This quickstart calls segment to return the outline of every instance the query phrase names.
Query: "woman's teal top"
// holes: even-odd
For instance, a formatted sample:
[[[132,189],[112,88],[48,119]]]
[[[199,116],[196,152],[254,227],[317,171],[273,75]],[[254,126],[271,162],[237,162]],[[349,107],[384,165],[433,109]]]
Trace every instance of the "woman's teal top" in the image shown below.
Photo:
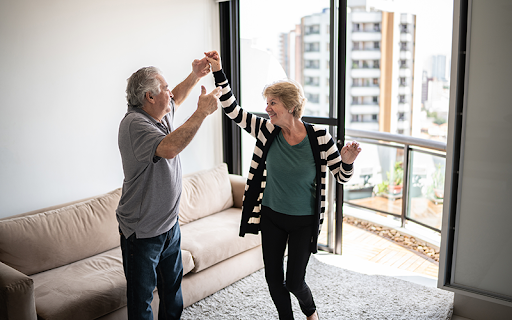
[[[301,216],[308,215],[313,215],[315,211],[316,169],[311,146],[307,136],[298,144],[291,146],[284,137],[282,131],[277,136],[270,147],[266,161],[266,168],[267,172],[266,183],[262,201],[262,205],[269,207],[273,210],[284,214]]]

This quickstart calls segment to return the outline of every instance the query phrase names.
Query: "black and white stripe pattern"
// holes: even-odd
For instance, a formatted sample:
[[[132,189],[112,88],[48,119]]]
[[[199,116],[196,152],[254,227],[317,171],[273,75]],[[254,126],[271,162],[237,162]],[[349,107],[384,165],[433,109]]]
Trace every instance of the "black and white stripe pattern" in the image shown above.
[[[223,71],[214,72],[216,86],[222,88],[222,95],[220,99],[224,112],[240,127],[256,138],[256,142],[244,194],[241,226],[240,227],[240,236],[250,233],[257,234],[260,230],[259,223],[261,203],[266,182],[266,158],[270,145],[281,129],[264,118],[258,117],[245,111],[238,105]],[[328,167],[338,183],[346,183],[351,177],[353,173],[353,165],[343,163],[339,152],[330,134],[322,127],[305,123],[315,160],[317,175],[316,181],[317,187],[316,193],[317,205],[316,214],[318,218],[318,231],[311,242],[311,252],[316,253],[318,235],[322,226],[325,209],[326,175]]]

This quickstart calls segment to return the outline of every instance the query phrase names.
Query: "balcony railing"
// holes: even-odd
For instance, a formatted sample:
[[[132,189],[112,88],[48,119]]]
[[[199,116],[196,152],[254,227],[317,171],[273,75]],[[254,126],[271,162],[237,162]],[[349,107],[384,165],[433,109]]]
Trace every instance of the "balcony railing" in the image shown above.
[[[439,232],[441,228],[444,192],[444,178],[446,159],[446,143],[396,134],[362,130],[346,129],[346,140],[357,140],[361,145],[363,151],[358,158],[354,167],[355,172],[350,182],[344,186],[344,203],[371,210],[379,214],[399,218],[403,228],[408,220]]]

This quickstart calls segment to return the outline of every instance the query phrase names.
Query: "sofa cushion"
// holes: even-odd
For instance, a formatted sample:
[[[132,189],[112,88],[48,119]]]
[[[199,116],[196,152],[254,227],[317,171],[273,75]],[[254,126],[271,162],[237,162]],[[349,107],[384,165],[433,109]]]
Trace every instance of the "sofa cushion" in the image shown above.
[[[179,217],[180,225],[186,224],[201,218],[233,206],[233,198],[227,165],[223,163],[214,168],[183,176],[182,191],[179,209]]]
[[[100,254],[74,263],[33,275],[35,286],[36,307],[39,318],[46,319],[70,319],[79,320],[94,319],[126,305],[126,282],[123,269],[121,251],[119,247]]]
[[[86,259],[78,261],[68,265],[33,275],[35,291],[36,307],[39,318],[44,319],[69,319],[78,320],[95,319],[118,309],[126,305],[126,283],[123,269],[121,248],[118,247]],[[182,250],[182,258],[184,265],[184,274],[188,273],[193,267],[192,257],[189,252]]]
[[[68,264],[97,254],[119,246],[119,239],[118,224],[115,213],[122,190],[118,189],[109,193],[78,203],[57,209],[31,215],[0,220],[0,261],[25,274],[29,275]]]
[[[241,209],[237,208],[230,208],[220,212],[187,224],[181,227],[182,235],[182,240],[181,245],[183,250],[187,250],[191,253],[194,260],[194,268],[191,272],[198,272],[226,259],[253,248],[261,244],[260,235],[247,234],[243,237],[239,237],[239,227],[241,216]]]

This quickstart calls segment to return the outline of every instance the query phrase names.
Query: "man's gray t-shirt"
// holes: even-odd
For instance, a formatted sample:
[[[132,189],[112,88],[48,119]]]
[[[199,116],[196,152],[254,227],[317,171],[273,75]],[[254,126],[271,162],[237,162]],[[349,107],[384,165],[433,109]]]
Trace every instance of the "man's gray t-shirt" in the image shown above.
[[[173,130],[172,123],[174,115],[174,101],[172,100],[171,112],[163,117],[161,124],[140,108],[130,107],[120,124],[118,142],[123,164],[124,178],[121,197],[116,213],[122,234],[127,238],[135,232],[137,238],[148,238],[157,236],[171,229],[177,221],[182,185],[181,163],[178,156],[172,159],[166,159],[155,156],[157,147],[164,137]]]

